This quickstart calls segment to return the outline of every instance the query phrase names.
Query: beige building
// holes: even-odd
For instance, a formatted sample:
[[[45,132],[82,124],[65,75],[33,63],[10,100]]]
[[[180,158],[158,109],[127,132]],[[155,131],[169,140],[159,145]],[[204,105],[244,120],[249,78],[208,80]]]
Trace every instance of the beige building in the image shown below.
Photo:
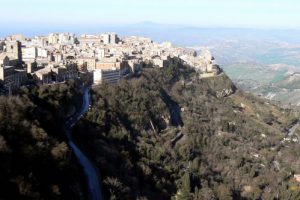
[[[1,53],[3,54],[0,54],[0,65],[1,67],[8,66],[9,66],[10,62],[9,58],[5,53]]]
[[[17,41],[13,41],[11,42],[6,42],[5,50],[6,54],[10,59],[11,60],[18,60],[16,61],[20,64],[22,61],[22,55],[21,42]]]
[[[125,65],[126,63],[124,61],[114,57],[110,57],[112,58],[104,58],[96,62],[96,66],[95,69],[109,70],[114,69],[121,69],[126,67]]]
[[[51,60],[58,64],[62,62],[63,62],[63,54],[59,52],[55,52],[54,54],[53,52],[52,59]]]
[[[170,62],[166,59],[164,59],[158,56],[157,56],[153,58],[152,57],[153,67],[160,67],[158,68],[167,67],[169,63]]]
[[[141,70],[143,66],[143,63],[141,59],[140,59],[134,58],[136,59],[129,59],[127,62],[131,72],[136,72]]]
[[[70,79],[74,79],[78,77],[77,69],[76,65],[72,64],[65,66],[59,66],[49,65],[44,68],[38,70],[33,73],[32,75],[42,83],[47,84],[53,83],[56,82],[62,82]]]
[[[58,44],[59,40],[59,35],[55,33],[50,33],[48,36],[48,43],[51,44]]]
[[[26,71],[21,69],[17,69],[13,66],[7,66],[1,65],[0,68],[0,80],[2,80],[7,83],[11,83],[15,86],[18,87],[27,80],[27,73]]]
[[[79,58],[76,60],[79,68],[80,69],[83,71],[89,70],[87,71],[92,71],[96,69],[96,59],[92,57],[87,57],[85,58]]]
[[[35,71],[35,74],[34,72],[33,77],[37,79],[43,83],[48,84],[48,83],[52,83],[52,77],[51,68],[45,68]]]
[[[12,35],[6,38],[8,41],[25,41],[25,39],[26,39],[24,35],[20,34],[15,34],[13,35]]]
[[[80,44],[100,44],[102,40],[102,38],[98,35],[90,35],[84,34],[80,36],[79,40]]]
[[[205,78],[206,77],[211,77],[216,75],[220,73],[220,69],[218,65],[216,63],[214,58],[209,50],[204,50],[201,55],[194,60],[194,65],[195,69],[201,73],[201,77]]]
[[[94,84],[100,84],[104,82],[111,83],[117,83],[120,79],[120,78],[128,73],[129,73],[129,68],[127,62],[120,60],[116,58],[105,58],[100,61],[96,62],[96,67],[93,73],[93,76]]]
[[[38,70],[37,63],[35,60],[29,60],[31,61],[26,61],[25,64],[26,64],[27,72],[28,73],[30,74],[36,72],[34,71]]]

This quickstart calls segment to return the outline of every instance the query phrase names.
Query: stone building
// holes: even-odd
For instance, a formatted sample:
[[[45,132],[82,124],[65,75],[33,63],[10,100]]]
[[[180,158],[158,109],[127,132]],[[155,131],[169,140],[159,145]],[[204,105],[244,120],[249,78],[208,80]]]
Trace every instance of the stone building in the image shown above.
[[[4,53],[3,53],[1,54],[0,55],[0,65],[1,67],[8,66],[9,66],[10,62],[8,61],[10,61],[8,56]]]
[[[96,59],[92,57],[86,57],[82,58],[78,58],[76,59],[78,67],[83,71],[91,71],[95,70],[96,66]]]
[[[5,55],[0,55],[0,80],[4,81],[5,83],[9,82],[13,84],[14,86],[18,87],[27,80],[27,74],[26,70],[20,69],[16,69],[16,67],[15,66],[11,66],[9,65],[10,61],[8,57]]]
[[[5,48],[5,52],[7,56],[8,56],[10,60],[16,60],[18,64],[21,64],[22,62],[22,53],[21,42],[17,41],[13,41],[9,42],[6,42]]]

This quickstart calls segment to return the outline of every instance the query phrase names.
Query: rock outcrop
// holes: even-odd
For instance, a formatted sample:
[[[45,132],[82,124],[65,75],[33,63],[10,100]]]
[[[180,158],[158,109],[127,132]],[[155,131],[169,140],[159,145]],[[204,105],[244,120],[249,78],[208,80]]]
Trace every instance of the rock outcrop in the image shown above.
[[[213,93],[214,93],[217,98],[226,97],[231,95],[234,94],[237,89],[236,87],[230,79],[225,73],[222,73],[217,76],[209,77],[210,78],[200,79],[200,80],[204,85],[208,86],[208,89]]]

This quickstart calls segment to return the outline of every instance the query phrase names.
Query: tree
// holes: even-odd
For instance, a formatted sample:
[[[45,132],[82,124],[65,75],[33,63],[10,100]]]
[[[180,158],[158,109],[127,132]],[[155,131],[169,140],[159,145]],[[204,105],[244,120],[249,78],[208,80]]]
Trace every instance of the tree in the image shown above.
[[[219,184],[217,191],[218,189],[218,199],[221,200],[232,200],[232,193],[230,189],[227,185],[223,184],[221,184],[220,186]]]
[[[175,198],[177,199],[175,200],[187,200],[191,199],[191,185],[190,174],[187,170],[181,180],[182,184],[181,182],[181,187],[178,192]]]

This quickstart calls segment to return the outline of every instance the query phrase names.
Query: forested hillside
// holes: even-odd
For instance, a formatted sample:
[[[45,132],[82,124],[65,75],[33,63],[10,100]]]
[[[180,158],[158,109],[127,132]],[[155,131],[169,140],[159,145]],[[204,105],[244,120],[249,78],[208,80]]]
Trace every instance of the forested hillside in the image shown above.
[[[82,190],[85,186],[81,172],[76,161],[72,156],[71,152],[62,129],[65,117],[71,114],[81,103],[81,92],[79,83],[73,82],[69,82],[65,84],[59,84],[50,86],[46,85],[32,88],[24,88],[20,91],[18,96],[6,97],[0,97],[0,192],[0,199],[6,200],[27,199],[80,199],[83,192]]]
[[[73,131],[75,142],[93,161],[101,174],[105,199],[150,199],[206,200],[215,199],[276,199],[291,200],[300,199],[300,185],[293,179],[294,174],[300,174],[299,152],[300,146],[295,137],[288,141],[284,140],[290,127],[298,120],[298,113],[292,110],[281,108],[273,102],[263,100],[238,90],[224,73],[214,77],[201,79],[195,71],[175,57],[168,67],[159,69],[145,68],[141,74],[124,80],[116,85],[103,84],[92,88],[92,107],[85,117],[76,125]],[[63,129],[65,119],[72,115],[81,104],[82,90],[81,84],[76,82],[28,88],[22,88],[15,97],[0,97],[0,199],[87,199],[85,177],[67,142]]]
[[[299,158],[300,154],[299,150],[300,146],[298,142],[283,143],[283,139],[292,125],[297,119],[297,113],[291,110],[281,108],[273,103],[255,97],[237,90],[225,73],[213,78],[200,79],[197,73],[177,59],[173,59],[169,67],[160,69],[145,69],[141,75],[121,82],[117,85],[108,85],[104,84],[93,88],[92,93],[93,106],[85,118],[75,127],[75,134],[77,142],[87,153],[97,165],[102,176],[106,199],[195,199],[203,200],[214,199],[300,199],[300,192],[299,185],[293,180],[293,175],[300,172]]]

